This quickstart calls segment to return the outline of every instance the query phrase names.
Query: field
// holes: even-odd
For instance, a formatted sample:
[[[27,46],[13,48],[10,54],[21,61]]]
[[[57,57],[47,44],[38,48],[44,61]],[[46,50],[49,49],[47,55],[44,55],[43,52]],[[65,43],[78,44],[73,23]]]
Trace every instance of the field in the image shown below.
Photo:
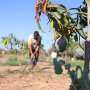
[[[13,65],[16,63],[14,62],[13,62],[14,64],[10,65],[5,65],[7,64],[0,65],[0,90],[69,90],[71,82],[71,80],[68,74],[66,73],[68,72],[64,72],[61,74],[56,74],[54,70],[54,66],[50,63],[45,61],[45,62],[43,61],[39,61],[41,62],[38,62],[37,66],[31,71],[29,71],[30,65],[28,65],[28,66],[23,73],[23,69],[25,68],[25,65]],[[6,59],[4,58],[0,58],[0,60],[4,60]],[[2,61],[4,62],[6,61]],[[9,62],[8,64],[10,64]]]

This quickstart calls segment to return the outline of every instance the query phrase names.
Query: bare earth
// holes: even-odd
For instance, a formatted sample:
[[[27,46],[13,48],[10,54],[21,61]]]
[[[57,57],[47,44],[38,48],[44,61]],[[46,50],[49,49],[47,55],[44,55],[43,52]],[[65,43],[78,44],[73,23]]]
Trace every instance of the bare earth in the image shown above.
[[[12,66],[14,67],[8,66],[1,66],[0,69],[0,90],[69,90],[71,82],[71,81],[68,75],[66,74],[60,74],[58,75],[54,73],[53,66],[49,65],[50,64],[43,62],[42,62],[38,63],[38,64],[33,71],[29,72],[28,72],[26,68],[26,71],[23,73],[19,72],[22,71],[24,66]]]

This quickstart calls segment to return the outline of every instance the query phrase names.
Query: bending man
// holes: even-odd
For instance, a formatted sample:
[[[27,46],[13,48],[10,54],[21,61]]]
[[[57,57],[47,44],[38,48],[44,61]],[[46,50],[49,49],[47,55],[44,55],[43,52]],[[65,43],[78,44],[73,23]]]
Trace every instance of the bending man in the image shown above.
[[[34,33],[30,35],[29,39],[28,40],[29,55],[31,61],[32,67],[32,70],[37,63],[39,55],[39,50],[41,43],[41,37],[38,31],[34,31]],[[33,59],[34,57],[34,60],[31,59]]]

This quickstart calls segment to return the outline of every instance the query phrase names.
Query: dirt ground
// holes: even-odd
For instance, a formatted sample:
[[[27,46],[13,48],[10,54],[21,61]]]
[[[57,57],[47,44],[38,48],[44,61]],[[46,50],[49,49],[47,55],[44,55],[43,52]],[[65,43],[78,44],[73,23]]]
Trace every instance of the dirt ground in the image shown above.
[[[68,75],[64,73],[65,74],[60,74],[58,75],[54,73],[54,71],[53,66],[47,63],[43,62],[39,62],[37,66],[34,68],[35,69],[29,72],[28,70],[28,66],[27,68],[24,73],[23,71],[22,73],[22,71],[25,66],[0,66],[0,90],[69,90],[71,82],[71,81]]]

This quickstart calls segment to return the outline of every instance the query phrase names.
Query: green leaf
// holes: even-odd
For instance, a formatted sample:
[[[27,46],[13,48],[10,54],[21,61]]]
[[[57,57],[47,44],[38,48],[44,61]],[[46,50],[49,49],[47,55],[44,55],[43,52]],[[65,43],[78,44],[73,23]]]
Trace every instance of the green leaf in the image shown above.
[[[36,20],[36,23],[40,31],[45,33],[45,31],[43,30],[41,25],[39,21]]]
[[[78,41],[78,37],[76,33],[74,36],[74,40],[77,41]]]

